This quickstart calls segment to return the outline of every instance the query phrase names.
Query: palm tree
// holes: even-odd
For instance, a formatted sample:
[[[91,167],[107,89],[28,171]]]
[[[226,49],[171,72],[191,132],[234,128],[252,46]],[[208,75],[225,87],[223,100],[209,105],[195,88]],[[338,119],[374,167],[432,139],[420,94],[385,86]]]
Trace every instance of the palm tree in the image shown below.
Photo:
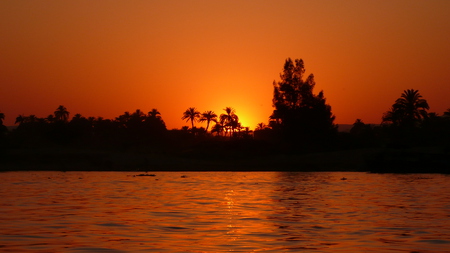
[[[161,116],[160,112],[156,109],[155,108],[153,109],[152,110],[148,112],[148,117],[153,118],[161,118]]]
[[[427,111],[429,108],[427,101],[423,99],[418,90],[409,89],[403,91],[400,98],[398,98],[392,106],[391,110],[385,113],[383,117],[383,122],[391,122],[397,125],[414,125],[414,123],[423,119],[427,117]]]
[[[20,116],[16,117],[15,123],[13,124],[15,124],[19,123],[19,126],[22,122],[23,124],[23,122],[25,118],[26,117],[22,115],[18,115]]]
[[[72,119],[72,120],[76,119],[74,120],[80,120],[82,117],[82,115],[78,113],[74,115]]]
[[[28,123],[33,123],[38,121],[40,119],[38,118],[34,115],[30,115],[30,116],[24,118],[24,121]]]
[[[5,117],[4,113],[0,113],[0,125],[3,125],[3,121],[5,118]]]
[[[216,123],[213,127],[212,126],[211,133],[216,133],[216,135],[221,135],[224,130],[224,127],[220,121],[216,121]]]
[[[267,128],[266,124],[262,122],[258,123],[255,130],[262,130],[266,128]]]
[[[450,108],[449,108],[444,112],[444,116],[446,116],[450,117]]]
[[[405,116],[410,119],[417,119],[419,120],[426,117],[427,116],[427,112],[425,111],[429,109],[429,106],[426,100],[421,98],[423,97],[420,95],[418,90],[408,89],[403,92],[401,96],[395,103],[398,107],[405,111]]]
[[[220,115],[220,121],[225,128],[226,132],[230,131],[230,135],[231,137],[231,132],[235,130],[236,127],[238,127],[238,123],[239,119],[237,115],[235,113],[235,109],[234,109],[231,107],[225,107],[227,108],[223,109],[226,113]]]
[[[206,133],[208,130],[208,128],[211,121],[216,122],[217,122],[217,115],[212,111],[205,111],[205,112],[201,114],[201,118],[198,120],[201,122],[207,121],[207,125],[205,131]]]
[[[55,118],[53,114],[51,114],[49,115],[44,119],[49,123],[53,123],[55,120]]]
[[[145,115],[140,109],[136,109],[136,110],[131,116],[131,117],[139,119],[145,116]]]
[[[142,123],[145,119],[146,114],[139,109],[136,109],[136,111],[130,115],[130,117],[126,123],[125,124],[126,128],[131,129],[137,129],[142,127]]]
[[[65,107],[61,105],[56,109],[56,111],[54,113],[56,120],[61,120],[59,121],[67,122],[69,117],[69,113]]]
[[[126,128],[126,126],[130,120],[131,118],[131,114],[127,111],[125,112],[123,113],[125,114],[119,115],[118,118],[117,116],[115,120],[119,125],[121,127]]]
[[[191,121],[192,126],[192,130],[194,127],[194,122],[196,122],[200,117],[200,112],[195,109],[197,108],[193,107],[190,107],[184,112],[182,118],[180,119],[185,120],[186,118],[186,122]]]

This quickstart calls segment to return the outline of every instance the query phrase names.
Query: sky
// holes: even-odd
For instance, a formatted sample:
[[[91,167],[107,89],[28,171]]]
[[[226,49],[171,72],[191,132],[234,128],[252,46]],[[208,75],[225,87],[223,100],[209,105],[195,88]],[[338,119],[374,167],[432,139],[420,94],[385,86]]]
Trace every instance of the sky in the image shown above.
[[[315,94],[322,89],[338,124],[351,124],[360,118],[366,123],[380,124],[382,115],[406,89],[417,89],[429,103],[431,112],[442,114],[450,105],[450,0],[394,0],[390,1],[330,0],[306,1],[302,0],[190,1],[115,0],[103,1],[80,0],[72,1],[50,0],[0,1],[0,112],[5,114],[4,125],[13,125],[18,114],[45,117],[54,112],[59,105],[64,105],[72,116],[76,114],[113,119],[127,111],[158,109],[169,130],[191,124],[180,119],[188,107],[195,107],[201,112],[211,110],[220,115],[225,107],[233,107],[243,126],[254,128],[259,121],[266,123],[273,110],[272,103],[273,81],[278,81],[286,58],[305,60],[306,75],[313,73],[316,81]]]

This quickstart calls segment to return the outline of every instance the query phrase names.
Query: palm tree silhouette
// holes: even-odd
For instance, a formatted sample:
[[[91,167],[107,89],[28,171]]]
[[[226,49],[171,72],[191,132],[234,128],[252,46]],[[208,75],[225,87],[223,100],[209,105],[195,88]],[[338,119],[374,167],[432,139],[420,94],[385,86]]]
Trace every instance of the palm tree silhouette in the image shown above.
[[[38,121],[40,119],[38,118],[34,115],[27,116],[21,115],[19,115],[16,119],[15,124],[19,123],[20,126],[23,123],[33,123]]]
[[[35,115],[31,115],[27,117],[25,117],[24,121],[31,123],[37,122],[39,120]]]
[[[267,127],[265,123],[261,122],[259,123],[258,123],[255,130],[262,130],[266,128]]]
[[[180,119],[185,120],[186,118],[186,122],[191,121],[192,126],[192,130],[194,127],[194,122],[196,122],[200,117],[200,112],[195,109],[197,108],[193,107],[190,107],[184,112],[182,118]]]
[[[143,117],[144,116],[146,115],[139,109],[135,109],[137,110],[130,116],[138,119]]]
[[[117,117],[116,117],[115,121],[118,122],[120,127],[125,128],[126,128],[126,126],[130,120],[131,119],[131,115],[130,112],[126,111],[126,112],[123,113],[125,114],[120,115]],[[90,120],[93,122],[95,119]]]
[[[69,117],[69,113],[65,107],[61,105],[56,109],[56,111],[54,113],[56,120],[61,120],[59,121],[67,122]]]
[[[15,123],[14,124],[20,123],[19,124],[19,126],[22,122],[23,123],[25,116],[21,115],[17,116],[19,117],[16,117]]]
[[[49,123],[53,123],[55,120],[55,118],[53,114],[51,114],[49,115],[44,119]]]
[[[383,117],[383,122],[391,122],[395,124],[410,125],[414,125],[414,123],[422,119],[427,117],[427,111],[429,108],[427,101],[423,99],[418,90],[409,89],[403,91],[400,98],[398,98],[392,106],[391,110],[385,113]]]
[[[231,107],[227,107],[224,109],[225,113],[220,115],[220,120],[221,124],[225,127],[225,131],[228,132],[230,132],[230,137],[232,132],[237,128],[239,123],[238,124],[239,119],[237,115],[235,113],[235,109],[234,109]]]
[[[156,109],[155,108],[153,109],[152,110],[148,112],[148,117],[153,118],[161,118],[161,116],[160,112]]]
[[[207,125],[205,131],[206,133],[207,131],[211,121],[216,122],[217,122],[217,115],[212,111],[205,111],[205,112],[201,114],[201,118],[198,120],[201,122],[207,121]]]
[[[216,135],[220,135],[222,134],[224,130],[224,126],[223,125],[220,121],[216,121],[216,124],[212,127],[211,132],[212,133],[216,133]]]
[[[444,113],[443,115],[446,116],[450,117],[450,108],[448,108]]]
[[[421,98],[423,97],[420,95],[418,90],[408,89],[403,92],[401,96],[395,103],[398,107],[404,110],[405,112],[406,117],[410,119],[420,119],[424,118],[428,115],[427,114],[426,110],[429,110],[429,106],[426,100]]]
[[[5,118],[5,117],[4,113],[0,113],[0,125],[3,125],[3,121]]]
[[[78,113],[74,115],[72,119],[73,120],[78,120],[82,119],[82,115]]]

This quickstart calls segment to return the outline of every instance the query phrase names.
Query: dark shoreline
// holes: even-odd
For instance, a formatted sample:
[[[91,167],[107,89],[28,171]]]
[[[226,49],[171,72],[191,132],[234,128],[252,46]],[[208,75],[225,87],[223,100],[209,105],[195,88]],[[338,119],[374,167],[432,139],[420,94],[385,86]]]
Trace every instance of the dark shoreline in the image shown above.
[[[184,154],[163,154],[144,150],[132,152],[78,149],[44,148],[38,149],[26,149],[10,150],[4,153],[0,162],[0,171],[132,171],[136,172],[171,171],[293,171],[311,172],[332,171],[390,173],[450,173],[450,155],[435,148],[430,148],[399,150],[392,149],[372,148],[334,151],[302,154],[279,154],[245,157],[234,157],[229,159],[221,158],[198,158],[202,156],[192,156]]]

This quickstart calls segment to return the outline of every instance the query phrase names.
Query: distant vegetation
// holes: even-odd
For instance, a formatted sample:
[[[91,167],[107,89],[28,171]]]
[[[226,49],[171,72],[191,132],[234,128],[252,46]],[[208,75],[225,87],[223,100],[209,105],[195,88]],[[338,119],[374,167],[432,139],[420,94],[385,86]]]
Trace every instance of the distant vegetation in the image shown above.
[[[185,112],[179,112],[182,119],[191,126],[185,126],[180,129],[168,130],[160,113],[156,108],[146,113],[138,109],[131,113],[127,111],[113,119],[105,119],[101,117],[85,117],[79,114],[72,115],[62,104],[51,114],[44,118],[39,118],[34,115],[18,115],[15,122],[17,127],[10,132],[3,124],[4,114],[0,112],[0,144],[2,155],[12,150],[48,147],[63,147],[89,149],[103,149],[127,151],[146,150],[158,154],[168,154],[199,159],[225,159],[261,156],[288,153],[306,153],[310,152],[364,148],[397,148],[429,146],[439,147],[448,152],[450,148],[450,108],[441,115],[429,111],[429,104],[416,89],[406,89],[381,118],[382,123],[376,126],[365,124],[362,119],[356,119],[349,133],[339,133],[334,122],[335,117],[332,113],[331,106],[327,104],[323,91],[314,94],[315,81],[312,73],[305,78],[304,62],[300,59],[286,59],[279,81],[273,81],[273,111],[267,123],[260,122],[253,131],[241,125],[236,109],[226,106],[220,115],[208,110],[202,113],[194,107],[187,108]],[[195,126],[199,122],[206,122],[206,128]]]

